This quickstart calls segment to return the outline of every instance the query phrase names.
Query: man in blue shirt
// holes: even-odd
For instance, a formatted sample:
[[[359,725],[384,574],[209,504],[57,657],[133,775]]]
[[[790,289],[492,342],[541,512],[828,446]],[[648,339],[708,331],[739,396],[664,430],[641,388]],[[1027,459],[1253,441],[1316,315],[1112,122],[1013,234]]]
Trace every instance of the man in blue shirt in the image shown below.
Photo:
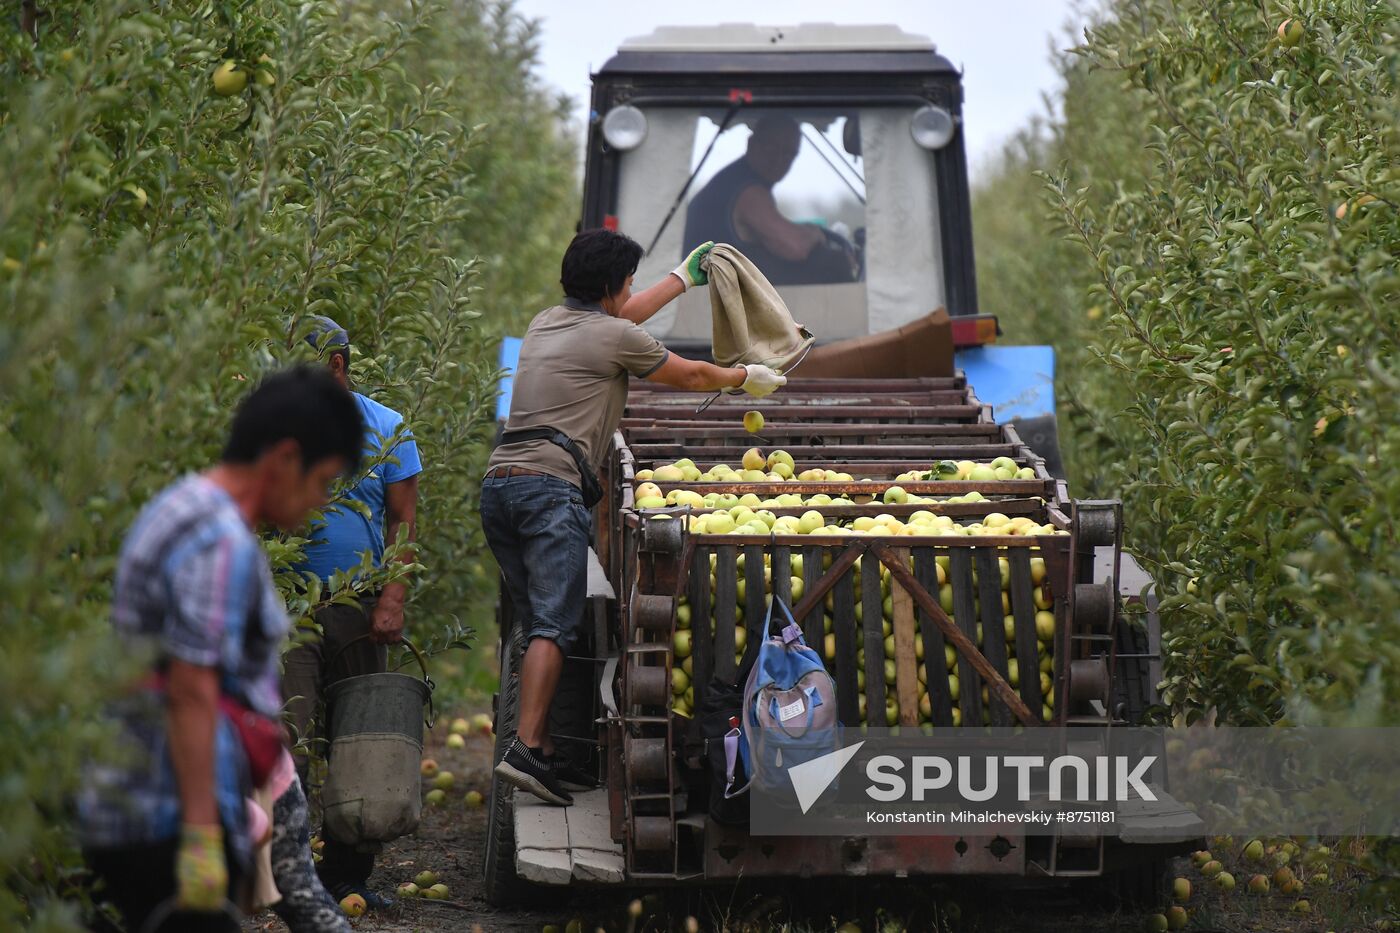
[[[400,414],[357,392],[351,392],[365,424],[364,457],[369,469],[344,496],[361,504],[368,515],[346,504],[333,504],[311,528],[303,571],[313,572],[327,585],[337,572],[354,572],[367,558],[376,568],[381,563],[387,541],[414,541],[418,480],[422,468],[417,447]],[[328,605],[314,615],[322,635],[294,647],[285,655],[283,681],[291,722],[302,738],[311,734],[317,708],[327,687],[341,679],[386,671],[388,645],[399,642],[404,626],[403,613],[406,585],[395,581],[375,593],[362,594],[357,603]],[[362,851],[352,841],[327,838],[319,871],[326,887],[338,901],[351,893],[360,893],[372,908],[389,902],[367,889],[366,883],[373,869],[374,851]],[[308,341],[320,352],[337,382],[349,389],[350,342],[346,330],[328,317],[315,317]],[[298,771],[306,788],[308,757],[298,756]],[[412,561],[411,553],[398,559]]]

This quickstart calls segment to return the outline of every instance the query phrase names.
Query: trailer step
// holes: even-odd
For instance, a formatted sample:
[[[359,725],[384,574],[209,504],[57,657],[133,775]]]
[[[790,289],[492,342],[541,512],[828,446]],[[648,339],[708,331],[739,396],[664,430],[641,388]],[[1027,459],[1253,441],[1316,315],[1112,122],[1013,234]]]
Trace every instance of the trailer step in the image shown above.
[[[613,841],[610,833],[607,789],[574,793],[574,804],[569,807],[557,807],[546,804],[527,794],[516,793],[514,797],[515,858],[517,874],[522,878],[538,884],[565,885],[572,883],[618,883],[624,880],[624,860],[621,846]]]
[[[1138,799],[1118,803],[1116,810],[1116,822],[1119,841],[1126,844],[1163,844],[1188,842],[1200,839],[1206,835],[1205,826],[1200,817],[1156,784],[1149,784],[1149,788],[1158,799],[1154,802]]]

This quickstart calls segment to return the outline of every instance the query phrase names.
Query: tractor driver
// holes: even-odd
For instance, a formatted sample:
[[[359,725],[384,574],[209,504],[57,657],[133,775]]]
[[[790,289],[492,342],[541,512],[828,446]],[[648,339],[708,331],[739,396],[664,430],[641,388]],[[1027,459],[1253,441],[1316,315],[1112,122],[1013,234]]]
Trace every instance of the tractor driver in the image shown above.
[[[793,222],[780,212],[772,188],[790,172],[802,143],[801,125],[790,116],[769,113],[758,120],[749,138],[746,154],[717,173],[693,198],[688,208],[684,243],[712,240],[737,246],[775,285],[847,282],[855,280],[858,267],[849,244],[817,225]]]

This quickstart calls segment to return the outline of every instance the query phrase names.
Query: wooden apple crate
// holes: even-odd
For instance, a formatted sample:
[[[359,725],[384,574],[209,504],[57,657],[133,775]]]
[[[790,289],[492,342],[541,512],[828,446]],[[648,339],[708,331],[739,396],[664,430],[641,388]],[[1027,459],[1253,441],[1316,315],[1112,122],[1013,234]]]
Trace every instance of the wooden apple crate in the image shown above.
[[[632,878],[851,873],[851,853],[805,838],[797,848],[772,839],[756,849],[743,834],[714,825],[705,817],[703,751],[695,719],[674,712],[671,687],[678,605],[688,607],[692,649],[690,682],[697,710],[713,677],[729,683],[758,650],[770,593],[788,601],[809,643],[830,656],[842,724],[860,728],[860,707],[883,712],[889,695],[900,728],[970,724],[1042,726],[1047,705],[1054,725],[1101,725],[1123,720],[1122,685],[1115,683],[1121,544],[1119,503],[1073,500],[1010,426],[998,425],[963,380],[954,380],[792,380],[779,407],[733,396],[697,412],[702,396],[663,390],[635,392],[614,444],[600,551],[619,598],[619,663],[607,737],[611,824]],[[688,456],[702,471],[719,461],[735,465],[752,446],[792,453],[796,472],[815,467],[853,474],[855,482],[684,482],[659,484],[664,492],[679,488],[770,497],[783,493],[874,496],[869,502],[818,508],[830,520],[929,510],[967,524],[996,511],[1052,525],[1068,534],[1028,536],[691,535],[686,518],[706,509],[637,510],[633,494],[637,471]],[[931,842],[917,864],[930,873],[1091,874],[1103,871],[1102,842],[1063,847],[1048,838],[1018,837],[1010,847]],[[949,496],[978,490],[984,502],[884,504],[879,497],[898,474],[944,459],[989,460],[1003,455],[1036,472],[1031,480],[899,482],[911,494]],[[1050,696],[1043,695],[1035,623],[1039,603],[1055,615]],[[858,859],[865,871],[909,871],[909,857],[872,838]],[[802,596],[792,600],[790,575],[773,572],[769,586],[745,568],[788,567],[793,556],[802,557]],[[886,685],[884,621],[889,617],[894,645],[894,683]],[[767,424],[753,435],[742,429],[742,414],[752,407],[764,411]],[[957,695],[950,693],[944,646],[954,650]],[[1044,582],[1032,580],[1032,556],[1044,560]],[[920,713],[919,681],[927,683],[927,716]],[[769,507],[775,514],[802,514],[803,507]],[[1013,638],[1001,638],[1006,617],[1014,617]],[[1011,661],[1025,674],[1011,684]]]

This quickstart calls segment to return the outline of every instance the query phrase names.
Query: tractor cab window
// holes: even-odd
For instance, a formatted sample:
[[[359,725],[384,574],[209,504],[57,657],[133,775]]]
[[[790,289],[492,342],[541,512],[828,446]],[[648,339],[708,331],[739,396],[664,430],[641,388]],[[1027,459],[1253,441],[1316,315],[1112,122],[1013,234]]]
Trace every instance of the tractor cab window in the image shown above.
[[[832,109],[744,107],[737,111],[658,106],[645,109],[646,135],[638,146],[619,154],[618,227],[650,248],[637,273],[638,283],[649,283],[665,275],[694,245],[707,240],[730,243],[746,255],[778,289],[796,319],[824,341],[893,329],[927,314],[944,304],[933,154],[915,144],[910,132],[911,108],[881,107]],[[710,339],[709,301],[703,290],[693,290],[652,319],[646,327],[662,339]]]
[[[691,169],[696,175],[686,209],[684,243],[712,241],[731,243],[752,260],[774,285],[829,284],[862,281],[863,271],[855,232],[865,229],[864,171],[860,154],[847,152],[841,143],[845,126],[854,124],[844,116],[821,117],[771,111],[752,120],[723,128],[704,118],[697,134]]]

